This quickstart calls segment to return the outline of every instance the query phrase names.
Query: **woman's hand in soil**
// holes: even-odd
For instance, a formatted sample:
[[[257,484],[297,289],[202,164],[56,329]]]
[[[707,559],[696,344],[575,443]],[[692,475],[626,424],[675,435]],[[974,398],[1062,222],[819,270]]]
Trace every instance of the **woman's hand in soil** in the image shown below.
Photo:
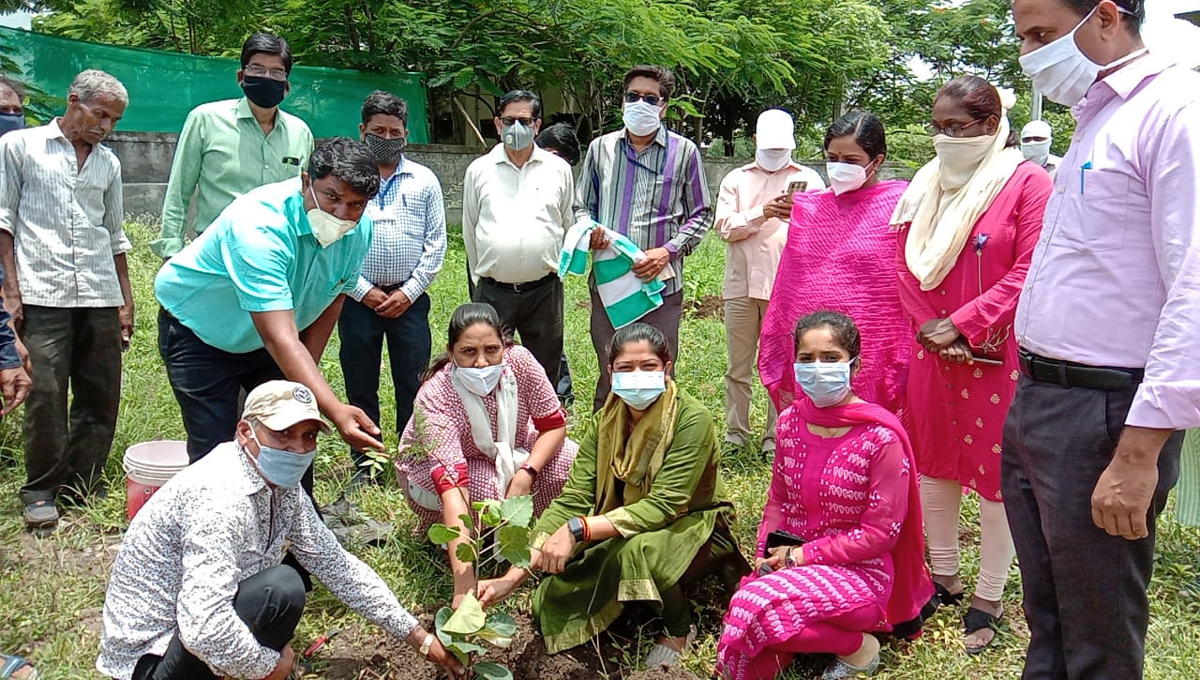
[[[479,595],[478,599],[483,607],[487,607],[505,600],[523,583],[528,576],[528,572],[518,567],[513,567],[504,575],[494,579],[487,579],[480,582],[478,587]]]
[[[544,571],[551,574],[558,574],[562,572],[575,544],[575,539],[565,523],[542,545],[541,566]]]

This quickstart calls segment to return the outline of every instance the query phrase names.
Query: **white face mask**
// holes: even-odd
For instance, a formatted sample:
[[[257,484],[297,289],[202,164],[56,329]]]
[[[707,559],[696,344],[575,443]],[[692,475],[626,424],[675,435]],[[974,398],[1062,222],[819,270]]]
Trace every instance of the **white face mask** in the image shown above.
[[[647,409],[665,392],[665,371],[641,371],[629,372],[613,372],[611,380],[612,391],[630,407],[639,411]]]
[[[853,163],[835,162],[827,162],[826,168],[830,186],[835,195],[840,195],[861,188],[866,182],[869,177],[865,167]]]
[[[938,134],[933,137],[933,142],[940,165],[940,183],[943,190],[957,189],[967,183],[978,169],[981,163],[995,144],[995,135],[987,135],[965,138],[953,138],[946,135]]]
[[[852,370],[854,358],[847,362],[822,362],[802,363],[798,362],[794,364],[794,374],[797,383],[818,408],[825,408],[836,405],[845,399],[851,392]]]
[[[464,386],[471,392],[481,397],[491,394],[496,388],[502,375],[505,364],[501,363],[480,368],[474,367],[462,367],[455,364],[452,368],[458,375]]]
[[[327,248],[357,226],[357,221],[343,220],[321,209],[311,182],[310,183],[310,193],[317,206],[307,212],[307,216],[315,236],[323,248]]]
[[[1107,65],[1096,64],[1081,51],[1075,40],[1075,34],[1094,14],[1099,5],[1097,4],[1069,33],[1038,49],[1020,57],[1019,62],[1025,74],[1032,79],[1035,88],[1052,101],[1068,106],[1074,106],[1085,96],[1101,71],[1115,68],[1136,58],[1148,50],[1143,48]],[[1122,13],[1131,14],[1123,8],[1117,8]]]
[[[1021,147],[1022,153],[1025,159],[1036,163],[1040,165],[1045,166],[1048,160],[1051,144],[1051,140],[1022,142]]]
[[[656,132],[661,124],[659,107],[649,104],[641,100],[633,102],[627,102],[623,104],[623,122],[626,128],[633,134],[639,136],[645,136]]]
[[[768,172],[775,172],[787,166],[791,158],[791,149],[756,149],[756,162],[760,167]]]

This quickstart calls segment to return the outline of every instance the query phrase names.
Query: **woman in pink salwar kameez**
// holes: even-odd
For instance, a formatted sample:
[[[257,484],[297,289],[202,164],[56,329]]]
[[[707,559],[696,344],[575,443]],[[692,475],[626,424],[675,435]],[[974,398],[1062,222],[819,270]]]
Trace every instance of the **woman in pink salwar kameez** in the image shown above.
[[[838,312],[822,311],[800,318],[795,331],[795,377],[804,394],[780,415],[774,472],[757,544],[759,574],[744,580],[731,602],[718,648],[717,675],[727,680],[755,680],[777,677],[797,654],[832,653],[838,656],[823,676],[826,680],[873,673],[879,666],[879,642],[870,632],[892,631],[907,638],[920,633],[920,611],[934,590],[925,565],[915,465],[905,432],[896,416],[883,407],[862,401],[850,391],[851,377],[860,363],[861,341],[853,321]],[[770,534],[785,531],[804,542],[764,552]]]
[[[941,603],[961,602],[965,588],[959,576],[959,519],[964,487],[978,493],[980,508],[980,566],[973,599],[964,619],[966,652],[979,653],[991,643],[1002,612],[1001,599],[1014,551],[1000,492],[1002,429],[1018,376],[1017,342],[1013,332],[1015,310],[1041,226],[1052,183],[1042,167],[1024,160],[1009,129],[1002,95],[985,80],[971,76],[952,79],[937,93],[931,118],[937,156],[914,177],[892,220],[902,234],[897,266],[903,304],[918,334],[908,341],[911,353],[907,398],[907,421],[921,477],[921,493],[932,570]]]
[[[887,155],[884,125],[872,114],[856,110],[841,117],[826,131],[825,144],[830,190],[795,194],[788,229],[787,238],[761,332],[758,368],[761,380],[779,412],[791,404],[797,394],[791,368],[794,346],[792,331],[798,318],[819,310],[836,310],[853,318],[863,333],[866,352],[870,360],[862,364],[854,379],[854,391],[862,398],[897,413],[902,409],[911,326],[901,307],[894,269],[896,234],[887,223],[907,184],[902,181],[879,181],[879,171]]]

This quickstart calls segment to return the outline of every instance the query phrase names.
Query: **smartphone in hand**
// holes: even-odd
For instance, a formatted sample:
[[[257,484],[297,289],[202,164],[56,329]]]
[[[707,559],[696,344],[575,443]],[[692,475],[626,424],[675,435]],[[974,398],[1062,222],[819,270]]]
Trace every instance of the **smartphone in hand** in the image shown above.
[[[802,192],[806,191],[808,183],[807,181],[797,180],[789,183],[789,184],[785,193],[790,196],[798,192]]]

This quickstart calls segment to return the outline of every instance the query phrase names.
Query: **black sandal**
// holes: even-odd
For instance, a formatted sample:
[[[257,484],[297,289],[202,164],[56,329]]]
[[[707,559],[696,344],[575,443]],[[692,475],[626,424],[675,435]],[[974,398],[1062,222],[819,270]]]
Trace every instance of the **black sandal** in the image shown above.
[[[933,616],[941,606],[958,605],[963,601],[965,590],[955,594],[951,594],[941,583],[933,582],[935,591],[928,602],[922,608],[919,615],[922,621],[927,620]]]
[[[999,627],[1003,614],[999,617],[974,607],[970,607],[963,618],[964,628],[964,635],[970,635],[984,629],[991,629],[994,633],[991,639],[986,643],[977,647],[965,646],[965,651],[969,654],[979,654],[991,646],[999,632]]]

